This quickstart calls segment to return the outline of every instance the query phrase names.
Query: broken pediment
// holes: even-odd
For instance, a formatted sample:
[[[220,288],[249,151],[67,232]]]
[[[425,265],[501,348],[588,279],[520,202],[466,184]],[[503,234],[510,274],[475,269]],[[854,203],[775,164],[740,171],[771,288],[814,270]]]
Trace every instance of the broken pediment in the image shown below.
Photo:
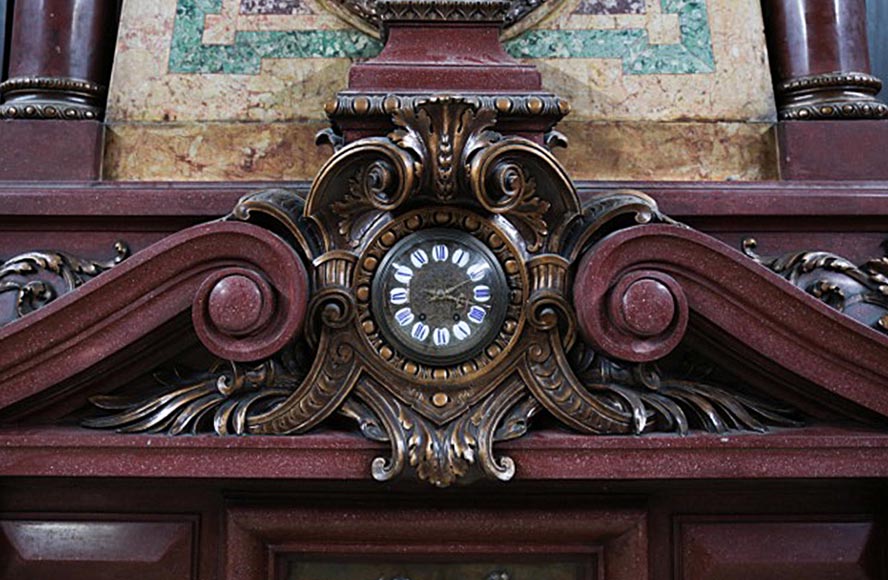
[[[385,0],[380,15],[389,42],[378,58],[353,66],[349,86],[327,108],[332,125],[317,138],[334,149],[304,197],[286,187],[258,188],[242,197],[226,216],[169,234],[131,253],[120,242],[111,257],[36,250],[9,258],[0,271],[0,416],[9,447],[72,440],[121,452],[116,458],[97,451],[98,474],[131,473],[117,462],[128,449],[152,445],[174,463],[202,454],[249,453],[250,476],[274,477],[262,460],[314,449],[313,461],[297,461],[299,477],[323,477],[322,467],[343,453],[361,461],[357,477],[387,481],[406,476],[444,487],[481,478],[508,481],[546,454],[585,465],[609,447],[657,452],[689,445],[737,450],[843,445],[842,431],[879,436],[888,415],[888,309],[885,259],[877,258],[860,267],[822,252],[763,259],[748,241],[742,251],[666,215],[646,191],[613,187],[582,197],[552,148],[567,143],[552,127],[570,110],[566,101],[543,91],[538,72],[503,53],[498,36],[512,3],[482,1],[448,3]],[[432,24],[460,50],[446,63],[417,34],[417,23]],[[654,461],[645,467],[645,477],[680,477]],[[699,477],[724,476],[717,454]],[[739,433],[755,433],[756,441],[731,439]],[[617,456],[613,473],[626,473]]]
[[[611,435],[653,437],[658,433],[783,433],[834,424],[883,425],[888,412],[888,339],[885,335],[884,260],[874,260],[860,268],[825,254],[800,254],[782,259],[760,258],[747,243],[746,254],[663,215],[652,198],[639,191],[617,190],[580,200],[571,181],[547,148],[531,140],[495,132],[496,111],[476,98],[444,97],[414,101],[392,115],[397,129],[388,136],[358,139],[340,148],[321,171],[306,200],[286,189],[262,190],[244,197],[226,218],[180,231],[115,263],[95,262],[49,251],[10,258],[3,267],[3,294],[16,305],[0,332],[0,397],[7,426],[51,422],[84,434],[100,428],[128,438],[130,433],[304,437],[343,428],[390,446],[389,455],[374,458],[366,470],[381,481],[408,473],[441,487],[483,476],[507,480],[521,467],[499,445],[538,429],[565,428],[591,438]]]

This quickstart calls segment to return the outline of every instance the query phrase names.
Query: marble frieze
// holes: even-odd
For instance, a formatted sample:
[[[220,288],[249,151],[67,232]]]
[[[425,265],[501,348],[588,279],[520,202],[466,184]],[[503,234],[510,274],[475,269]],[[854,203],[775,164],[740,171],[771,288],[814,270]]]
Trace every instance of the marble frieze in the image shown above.
[[[124,1],[107,117],[110,130],[106,158],[106,177],[120,179],[292,179],[310,179],[325,153],[307,154],[287,170],[277,163],[257,164],[221,147],[230,139],[201,140],[199,147],[187,139],[210,134],[229,134],[240,144],[254,135],[260,144],[275,134],[285,141],[270,152],[314,147],[309,142],[299,147],[285,143],[288,135],[306,134],[324,121],[323,104],[345,86],[348,67],[355,60],[373,57],[383,46],[367,27],[356,27],[331,0],[160,0],[149,2]],[[616,146],[614,124],[627,123],[626,137],[647,133],[665,136],[682,150],[701,149],[681,135],[713,135],[714,142],[702,145],[705,168],[695,172],[666,165],[662,179],[690,179],[702,172],[717,178],[762,179],[772,175],[767,148],[774,143],[766,134],[775,114],[759,5],[755,0],[551,0],[544,19],[527,19],[506,30],[505,46],[512,56],[532,62],[542,73],[545,88],[570,100],[573,106],[567,133],[581,135],[567,155],[579,160],[598,148],[630,149],[631,142]],[[182,175],[182,149],[203,151],[200,162]],[[641,179],[630,164],[607,171],[607,178]],[[151,167],[130,160],[151,158],[156,162]],[[752,151],[730,151],[735,146],[756,148]],[[295,124],[289,130],[268,124]],[[694,125],[719,123],[719,129]],[[634,149],[629,156],[650,155]]]

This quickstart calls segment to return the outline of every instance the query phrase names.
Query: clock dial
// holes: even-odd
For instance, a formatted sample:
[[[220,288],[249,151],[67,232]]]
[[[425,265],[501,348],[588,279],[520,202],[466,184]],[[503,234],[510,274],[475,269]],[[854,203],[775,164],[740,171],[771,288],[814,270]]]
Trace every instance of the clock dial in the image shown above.
[[[509,298],[509,288],[504,274],[494,254],[473,236],[463,232],[431,228],[409,235],[396,244],[387,254],[373,279],[373,305],[374,315],[385,337],[408,357],[431,364],[449,364],[470,358],[486,346],[498,333],[505,319]]]

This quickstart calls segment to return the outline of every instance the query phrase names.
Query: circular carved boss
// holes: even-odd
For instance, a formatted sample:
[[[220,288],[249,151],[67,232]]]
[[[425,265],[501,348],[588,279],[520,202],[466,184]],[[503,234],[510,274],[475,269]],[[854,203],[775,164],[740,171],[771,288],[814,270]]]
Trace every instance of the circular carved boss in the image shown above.
[[[688,306],[686,296],[677,281],[666,273],[650,270],[633,271],[622,275],[611,284],[589,265],[590,253],[580,263],[574,284],[574,304],[581,333],[585,340],[610,355],[633,362],[645,362],[659,359],[671,352],[684,337],[688,320]]]
[[[215,355],[231,360],[242,362],[262,359],[274,354],[300,333],[304,322],[307,300],[307,275],[301,262],[295,261],[299,269],[294,276],[280,277],[270,282],[261,274],[251,269],[239,267],[225,268],[212,273],[204,280],[195,295],[192,308],[192,319],[195,330],[202,343]]]
[[[373,351],[389,364],[408,376],[425,380],[459,383],[505,355],[513,346],[523,324],[526,298],[526,272],[517,250],[503,234],[489,222],[470,212],[453,209],[415,211],[396,220],[377,235],[359,260],[355,282],[359,329]]]

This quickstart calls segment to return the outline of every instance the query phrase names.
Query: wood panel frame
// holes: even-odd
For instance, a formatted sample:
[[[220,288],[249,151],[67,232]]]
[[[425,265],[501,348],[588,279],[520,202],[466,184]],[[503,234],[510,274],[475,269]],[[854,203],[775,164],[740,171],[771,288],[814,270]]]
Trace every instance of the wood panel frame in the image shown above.
[[[642,580],[648,577],[646,511],[635,507],[555,506],[543,508],[484,506],[442,508],[439,503],[434,509],[420,506],[390,505],[360,506],[351,500],[334,505],[230,505],[226,511],[224,541],[225,551],[224,578],[232,580],[262,580],[275,578],[283,559],[297,555],[355,556],[359,554],[410,556],[418,557],[448,554],[499,555],[542,555],[555,554],[598,557],[598,577],[610,580]]]

